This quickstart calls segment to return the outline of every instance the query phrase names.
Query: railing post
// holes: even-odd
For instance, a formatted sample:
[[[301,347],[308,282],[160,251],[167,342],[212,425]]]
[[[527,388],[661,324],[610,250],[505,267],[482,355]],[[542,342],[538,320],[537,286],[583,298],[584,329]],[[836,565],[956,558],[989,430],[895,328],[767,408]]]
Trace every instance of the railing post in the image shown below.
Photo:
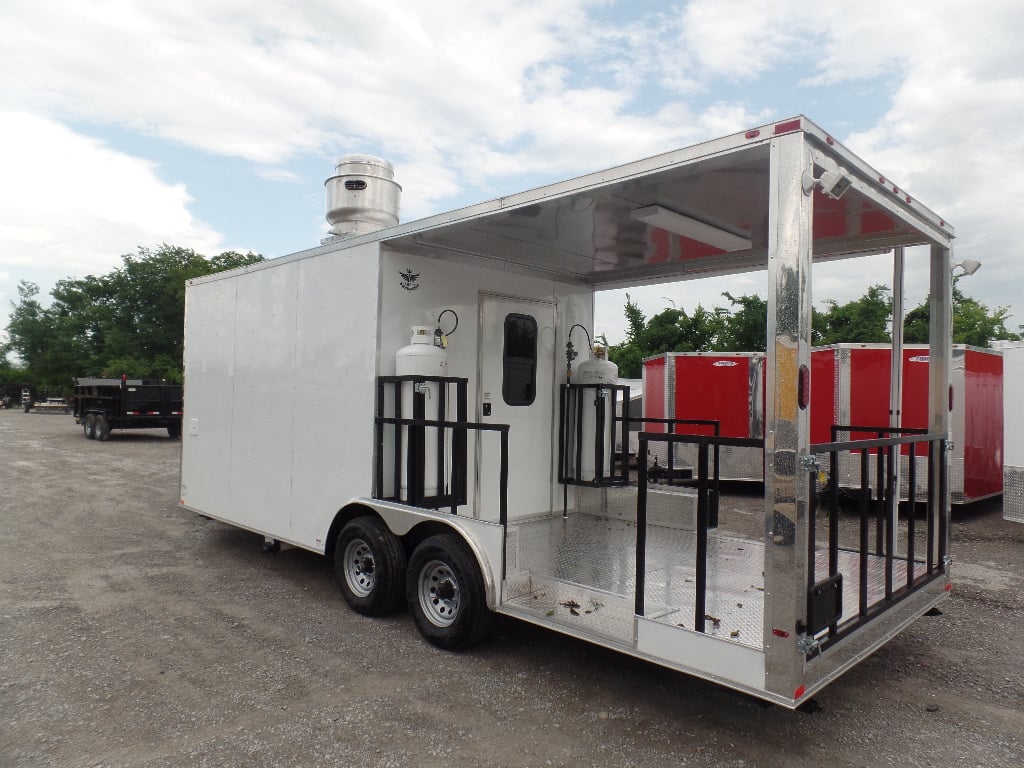
[[[645,609],[644,598],[645,594],[646,542],[647,517],[646,513],[647,495],[647,454],[648,442],[641,432],[638,447],[638,478],[636,520],[636,549],[635,558],[636,562],[635,581],[635,615],[644,616]]]
[[[698,448],[698,491],[696,545],[696,569],[694,629],[702,634],[705,630],[707,574],[708,495],[708,444],[702,441]]]

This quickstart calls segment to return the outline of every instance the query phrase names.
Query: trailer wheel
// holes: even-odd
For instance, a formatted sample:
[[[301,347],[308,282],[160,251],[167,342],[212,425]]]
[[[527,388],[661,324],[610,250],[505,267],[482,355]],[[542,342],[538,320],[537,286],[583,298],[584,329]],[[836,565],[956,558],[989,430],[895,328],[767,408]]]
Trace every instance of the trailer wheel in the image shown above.
[[[97,414],[95,418],[95,438],[100,441],[105,441],[108,439],[110,432],[110,422],[104,414]]]
[[[441,534],[426,538],[412,553],[407,571],[406,592],[408,607],[419,630],[426,640],[435,646],[448,650],[461,650],[473,646],[483,638],[490,624],[491,614],[486,605],[483,577],[474,557],[466,545],[457,535]]]
[[[378,518],[365,516],[350,520],[339,533],[334,552],[334,567],[337,580],[344,598],[351,608],[361,614],[378,616],[392,612],[397,608],[403,598],[403,579],[406,562],[405,553],[400,542]]]
[[[95,416],[92,414],[87,414],[83,420],[83,429],[86,439],[95,439],[96,435],[95,430]]]
[[[167,430],[169,437],[176,439],[181,437],[182,431],[182,426],[180,422],[175,422],[168,425]]]

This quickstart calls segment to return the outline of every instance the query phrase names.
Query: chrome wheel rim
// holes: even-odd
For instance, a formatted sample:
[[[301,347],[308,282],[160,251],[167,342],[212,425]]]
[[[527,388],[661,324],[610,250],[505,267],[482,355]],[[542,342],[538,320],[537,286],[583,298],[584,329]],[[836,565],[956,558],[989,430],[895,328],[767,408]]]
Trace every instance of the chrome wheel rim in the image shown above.
[[[355,595],[362,598],[369,596],[373,590],[375,583],[375,560],[372,550],[366,542],[360,539],[354,539],[347,544],[344,552],[345,574],[346,583]]]
[[[418,594],[420,605],[426,618],[434,625],[440,627],[447,627],[454,623],[458,616],[461,599],[459,583],[449,566],[445,563],[438,560],[431,560],[420,569]]]

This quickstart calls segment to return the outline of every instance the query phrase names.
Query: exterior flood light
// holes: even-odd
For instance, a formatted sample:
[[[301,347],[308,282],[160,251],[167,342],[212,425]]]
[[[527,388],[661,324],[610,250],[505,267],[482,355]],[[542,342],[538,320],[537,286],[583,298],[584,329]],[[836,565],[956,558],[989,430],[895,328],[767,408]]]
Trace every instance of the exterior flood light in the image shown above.
[[[852,179],[844,168],[838,167],[834,170],[825,170],[820,178],[815,179],[808,171],[803,174],[802,183],[804,193],[809,195],[814,188],[818,187],[829,197],[836,200],[840,199],[852,184]]]
[[[751,240],[715,226],[658,205],[652,205],[631,211],[631,218],[668,231],[730,252],[752,248]]]
[[[972,275],[979,270],[983,263],[976,260],[970,259],[966,259],[952,266],[953,271],[959,266],[963,271],[963,274],[968,276]]]

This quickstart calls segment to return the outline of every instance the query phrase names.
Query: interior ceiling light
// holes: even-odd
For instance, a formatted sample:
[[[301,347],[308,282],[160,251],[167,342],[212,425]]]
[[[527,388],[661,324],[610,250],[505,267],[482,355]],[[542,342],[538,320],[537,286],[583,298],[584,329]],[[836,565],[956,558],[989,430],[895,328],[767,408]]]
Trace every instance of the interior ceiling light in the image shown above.
[[[668,231],[730,252],[750,249],[752,245],[751,240],[691,217],[658,205],[653,205],[631,211],[631,218]]]

